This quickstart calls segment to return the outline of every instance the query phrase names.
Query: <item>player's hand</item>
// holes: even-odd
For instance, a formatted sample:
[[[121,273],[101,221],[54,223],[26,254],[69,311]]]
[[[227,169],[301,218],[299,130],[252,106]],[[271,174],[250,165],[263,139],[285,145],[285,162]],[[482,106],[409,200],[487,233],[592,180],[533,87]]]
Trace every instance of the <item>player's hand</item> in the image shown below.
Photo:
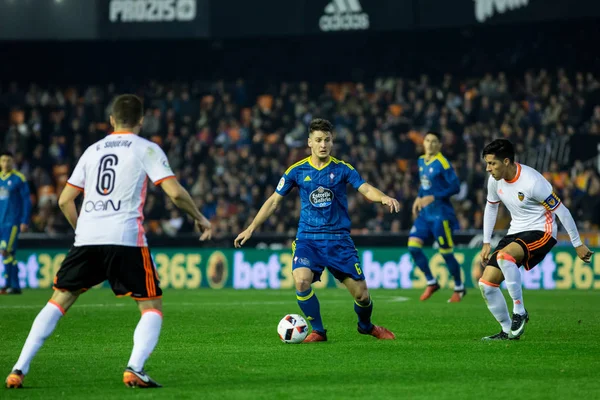
[[[234,247],[237,248],[241,248],[247,241],[252,235],[253,231],[249,228],[248,228],[238,235],[234,241]]]
[[[486,266],[489,261],[489,258],[491,250],[491,245],[488,243],[484,243],[482,247],[481,254],[480,252],[481,262],[482,266]]]
[[[400,210],[400,206],[398,201],[394,198],[392,198],[388,196],[383,196],[381,200],[382,204],[390,207],[390,213],[394,212],[398,213]]]
[[[22,233],[27,231],[28,229],[28,225],[26,224],[20,224],[20,232]]]
[[[594,254],[586,245],[582,244],[582,245],[575,248],[577,253],[578,257],[586,263],[590,263],[592,255]]]
[[[433,195],[429,195],[421,198],[420,199],[420,208],[422,209],[434,202],[435,198]]]
[[[195,222],[195,227],[201,234],[199,240],[202,241],[206,240],[210,240],[212,236],[212,227],[210,222],[205,218],[201,218],[203,219],[197,220]]]
[[[418,196],[413,203],[412,210],[412,214],[414,219],[416,219],[421,209],[420,204],[420,199]]]

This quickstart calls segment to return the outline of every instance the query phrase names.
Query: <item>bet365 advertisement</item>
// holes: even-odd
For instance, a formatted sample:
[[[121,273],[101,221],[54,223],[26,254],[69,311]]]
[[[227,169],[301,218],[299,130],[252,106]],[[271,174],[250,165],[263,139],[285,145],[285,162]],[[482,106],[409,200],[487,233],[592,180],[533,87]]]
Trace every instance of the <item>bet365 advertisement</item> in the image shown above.
[[[208,288],[213,289],[229,288],[242,289],[285,289],[293,287],[292,258],[290,251],[276,250],[191,249],[172,249],[155,248],[152,254],[163,288],[182,289]],[[528,289],[600,289],[600,252],[596,248],[591,264],[586,264],[578,259],[573,248],[556,248],[534,269],[522,272],[524,287]],[[413,264],[411,257],[406,248],[363,248],[358,250],[362,268],[370,288],[398,289],[403,288],[423,288],[426,284],[424,276]],[[21,250],[18,254],[20,283],[23,288],[49,288],[67,252],[45,249],[38,251]],[[454,254],[461,265],[466,286],[473,287],[481,275],[478,250],[471,249],[457,250]],[[443,287],[452,288],[453,284],[441,255],[432,250],[426,250],[432,271]],[[341,286],[328,272],[314,285],[318,288],[329,287],[333,288]],[[0,273],[0,287],[5,285],[5,275]]]

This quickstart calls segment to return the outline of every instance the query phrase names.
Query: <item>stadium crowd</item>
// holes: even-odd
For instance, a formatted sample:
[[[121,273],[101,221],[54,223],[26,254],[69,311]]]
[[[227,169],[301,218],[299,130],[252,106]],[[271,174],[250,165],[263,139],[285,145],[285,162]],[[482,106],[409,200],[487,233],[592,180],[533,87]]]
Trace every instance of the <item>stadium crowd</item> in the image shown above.
[[[531,71],[515,77],[502,73],[466,79],[450,75],[434,76],[423,75],[415,80],[391,77],[363,83],[332,83],[318,86],[307,83],[282,83],[269,87],[255,87],[246,81],[169,83],[154,81],[138,86],[135,92],[143,97],[146,110],[141,134],[163,146],[179,179],[191,193],[203,213],[214,222],[216,235],[238,233],[247,225],[288,166],[306,156],[307,125],[313,116],[331,119],[336,129],[334,155],[354,165],[364,178],[401,201],[403,211],[390,217],[380,205],[370,204],[353,190],[348,198],[355,234],[387,231],[398,232],[410,229],[412,223],[411,206],[419,187],[417,165],[423,134],[431,129],[443,134],[443,153],[452,163],[461,181],[461,192],[453,198],[462,230],[482,228],[486,175],[480,152],[485,143],[497,137],[505,137],[514,141],[520,154],[567,136],[583,133],[600,134],[600,105],[590,103],[588,94],[600,88],[600,83],[594,74],[581,72],[571,75],[560,69],[551,73],[545,70]],[[31,228],[33,232],[62,233],[71,230],[56,206],[57,198],[75,164],[87,146],[111,131],[107,123],[111,100],[119,91],[115,85],[46,87],[34,84],[24,88],[12,82],[0,91],[0,103],[10,110],[9,125],[0,145],[15,154],[17,167],[29,179],[34,207]],[[578,162],[572,167],[553,162],[546,175],[583,229],[597,228],[600,224],[600,180],[595,169]],[[157,188],[150,187],[145,207],[147,232],[160,236],[192,231],[193,224],[175,208]],[[261,230],[272,232],[295,232],[299,215],[299,197],[289,195],[281,209]],[[497,228],[508,228],[508,212],[501,212]]]

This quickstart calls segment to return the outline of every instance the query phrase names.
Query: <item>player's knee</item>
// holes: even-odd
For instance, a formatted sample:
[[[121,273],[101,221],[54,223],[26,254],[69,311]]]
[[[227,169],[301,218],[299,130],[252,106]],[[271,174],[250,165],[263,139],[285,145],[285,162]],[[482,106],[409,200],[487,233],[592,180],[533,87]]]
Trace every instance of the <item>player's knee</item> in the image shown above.
[[[500,286],[497,284],[495,284],[491,282],[486,281],[480,278],[479,283],[479,287],[483,297],[486,298],[494,292]]]
[[[370,295],[368,291],[369,290],[364,290],[355,294],[355,301],[360,304],[363,305],[368,305],[368,304],[370,301]]]
[[[162,313],[162,299],[160,298],[155,298],[157,299],[141,300],[137,300],[139,310],[142,313],[149,310],[157,310]]]
[[[295,280],[296,291],[303,292],[309,289],[310,289],[312,282],[311,280],[303,278],[299,278]]]

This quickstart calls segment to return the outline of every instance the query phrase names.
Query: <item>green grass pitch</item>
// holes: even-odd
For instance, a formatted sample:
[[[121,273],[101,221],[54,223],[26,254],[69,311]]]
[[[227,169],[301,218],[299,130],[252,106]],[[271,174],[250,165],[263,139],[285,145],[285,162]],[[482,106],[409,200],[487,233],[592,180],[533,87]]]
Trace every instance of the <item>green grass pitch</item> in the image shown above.
[[[447,304],[451,291],[439,291],[428,302],[419,302],[417,290],[373,291],[375,323],[384,325],[396,333],[396,341],[381,341],[357,334],[352,300],[346,291],[334,289],[317,291],[330,341],[325,343],[292,345],[281,344],[276,333],[277,322],[287,313],[300,313],[293,291],[166,290],[164,297],[164,324],[159,344],[146,365],[147,372],[165,388],[146,390],[125,388],[120,379],[131,350],[133,332],[140,316],[132,299],[113,297],[109,290],[97,289],[84,294],[66,316],[34,360],[24,388],[19,390],[0,389],[0,399],[39,399],[62,398],[107,399],[150,398],[167,399],[501,399],[600,398],[600,294],[592,291],[525,291],[525,302],[532,318],[521,340],[489,343],[480,341],[481,336],[498,333],[499,327],[487,309],[478,291],[471,289],[461,304]],[[35,316],[51,294],[49,290],[26,290],[22,296],[0,296],[0,372],[6,376],[16,360]]]

